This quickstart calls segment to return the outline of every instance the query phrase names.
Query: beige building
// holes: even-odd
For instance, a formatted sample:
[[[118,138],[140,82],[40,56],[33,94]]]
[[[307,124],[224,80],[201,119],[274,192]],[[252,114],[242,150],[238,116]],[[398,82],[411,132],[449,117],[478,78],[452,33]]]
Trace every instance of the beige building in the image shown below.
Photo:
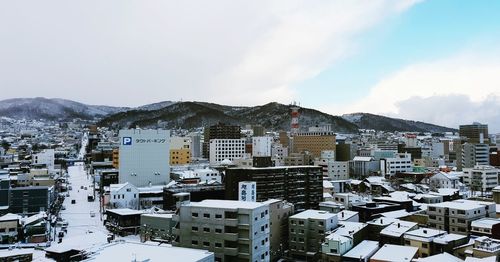
[[[191,163],[191,150],[189,149],[170,149],[170,165],[183,165]]]
[[[445,231],[425,228],[419,229],[407,232],[404,235],[405,246],[410,246],[418,248],[418,257],[427,257],[433,254],[433,239],[447,234]]]
[[[304,151],[308,151],[315,157],[320,157],[322,151],[335,151],[336,147],[336,136],[334,132],[328,131],[322,132],[305,132],[299,133],[293,137],[293,153],[299,153]]]

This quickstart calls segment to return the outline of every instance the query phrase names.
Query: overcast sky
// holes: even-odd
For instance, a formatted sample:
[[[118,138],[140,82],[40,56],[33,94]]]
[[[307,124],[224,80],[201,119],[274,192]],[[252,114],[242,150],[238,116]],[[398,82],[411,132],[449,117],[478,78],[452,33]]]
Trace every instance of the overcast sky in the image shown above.
[[[129,1],[118,0],[34,1],[4,1],[0,9],[0,99],[41,96],[64,98],[86,103],[122,106],[135,106],[167,100],[194,100],[236,105],[257,105],[275,101],[283,103],[298,101],[303,106],[315,108],[333,114],[367,112],[424,121],[453,127],[474,121],[488,122],[492,131],[500,130],[500,1],[439,0],[429,1],[407,0],[392,0],[258,1],[169,1],[165,0]]]

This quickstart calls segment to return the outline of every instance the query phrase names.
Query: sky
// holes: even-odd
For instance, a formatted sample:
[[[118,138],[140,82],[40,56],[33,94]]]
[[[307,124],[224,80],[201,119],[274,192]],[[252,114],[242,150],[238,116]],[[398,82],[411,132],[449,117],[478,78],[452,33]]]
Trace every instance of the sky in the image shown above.
[[[491,131],[500,133],[500,1],[436,0],[316,0],[261,0],[251,1],[229,0],[198,1],[140,0],[84,0],[72,1],[58,0],[34,1],[4,1],[0,10],[0,99],[38,96],[64,98],[86,103],[120,106],[137,106],[162,101],[203,101],[233,105],[259,105],[274,101],[288,104],[295,100],[301,105],[333,114],[365,112],[421,121],[452,127],[476,121],[489,124]]]

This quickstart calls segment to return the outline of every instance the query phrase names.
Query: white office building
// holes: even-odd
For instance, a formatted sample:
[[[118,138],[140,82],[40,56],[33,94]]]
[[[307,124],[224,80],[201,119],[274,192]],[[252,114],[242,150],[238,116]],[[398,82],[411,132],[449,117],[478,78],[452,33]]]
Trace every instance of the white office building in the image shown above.
[[[41,165],[45,165],[49,171],[50,172],[54,171],[55,154],[55,150],[53,149],[45,149],[41,152],[37,153],[32,156],[32,163],[34,164]]]
[[[245,153],[245,138],[239,139],[210,139],[210,150],[209,160],[210,164],[218,164],[227,159],[228,160],[232,161],[235,159],[239,159],[244,157]]]
[[[273,141],[273,138],[264,136],[265,137],[253,137],[252,140],[252,156],[261,157],[266,157],[271,156],[271,149]]]
[[[412,172],[413,170],[411,158],[411,154],[407,153],[399,153],[393,158],[388,158],[382,159],[380,160],[381,166],[380,165],[382,175],[388,175],[392,176],[396,174],[397,173]]]
[[[144,187],[152,185],[165,185],[170,181],[169,152],[170,131],[166,130],[150,130],[131,129],[127,130],[120,130],[119,135],[120,142],[119,153],[119,183],[129,182],[137,187]]]
[[[170,149],[191,149],[191,138],[189,137],[171,137],[170,140]]]
[[[464,183],[468,186],[474,191],[480,191],[484,192],[491,191],[494,187],[498,186],[498,180],[499,170],[494,167],[486,165],[477,165],[473,168],[463,168],[464,178]]]
[[[317,161],[315,161],[315,165],[322,167],[324,177],[328,177],[331,180],[344,180],[349,179],[349,161],[335,161],[335,156],[334,151],[321,151],[321,158]]]

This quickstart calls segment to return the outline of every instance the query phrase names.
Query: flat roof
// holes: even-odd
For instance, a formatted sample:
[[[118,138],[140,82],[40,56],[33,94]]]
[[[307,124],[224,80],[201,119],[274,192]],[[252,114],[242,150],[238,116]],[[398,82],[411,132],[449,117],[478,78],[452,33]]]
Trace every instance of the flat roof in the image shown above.
[[[227,208],[236,209],[240,208],[245,209],[253,209],[265,206],[267,206],[267,204],[258,202],[238,201],[234,200],[204,200],[200,202],[191,202],[185,205],[187,206],[198,207],[220,208]]]
[[[423,258],[416,259],[415,262],[433,262],[437,261],[442,262],[463,262],[464,260],[458,258],[452,255],[445,252],[440,254],[439,254]]]
[[[418,250],[417,247],[386,244],[379,249],[371,258],[371,259],[375,260],[386,261],[403,262],[410,261],[414,258]]]
[[[343,257],[357,259],[362,259],[367,258],[377,251],[379,248],[379,243],[376,241],[367,240],[363,240],[363,241],[350,250],[350,251],[343,255]]]
[[[409,231],[413,228],[418,225],[417,223],[398,220],[398,221],[393,222],[393,223],[382,230],[381,230],[380,234],[381,234],[393,237],[399,237],[403,235],[405,233]]]
[[[495,225],[500,223],[500,219],[494,218],[483,218],[473,221],[472,221],[471,225],[472,227],[476,227],[489,228],[490,229]]]
[[[430,238],[434,238],[448,233],[446,231],[433,229],[427,228],[421,228],[405,233],[404,237],[406,238],[413,239],[419,241],[425,241],[429,239]]]
[[[336,216],[338,215],[325,211],[315,210],[309,209],[294,215],[289,218],[298,219],[325,219],[325,220]]]
[[[214,253],[204,250],[194,249],[188,248],[174,247],[170,245],[161,245],[149,243],[128,242],[122,241],[124,242],[117,242],[104,246],[88,259],[83,261],[94,261],[98,262],[117,261],[163,261],[171,259],[176,260],[175,258],[188,262],[193,262],[203,260],[214,256]]]
[[[136,210],[125,208],[121,208],[123,209],[108,209],[105,211],[109,212],[124,216],[129,215],[139,215],[145,213],[145,211],[143,210]]]

